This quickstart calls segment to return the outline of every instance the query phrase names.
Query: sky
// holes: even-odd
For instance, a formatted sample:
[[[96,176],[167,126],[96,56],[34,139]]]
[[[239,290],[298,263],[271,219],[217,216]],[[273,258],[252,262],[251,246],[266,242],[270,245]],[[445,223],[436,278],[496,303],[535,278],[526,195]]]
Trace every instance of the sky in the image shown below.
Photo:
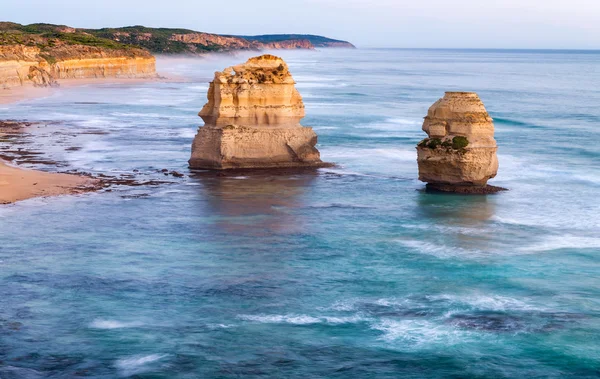
[[[0,20],[25,24],[42,22],[89,28],[141,25],[156,27],[176,27],[214,33],[244,35],[287,33],[315,34],[349,41],[360,47],[443,48],[528,48],[551,49],[600,49],[600,0],[333,0],[231,0],[225,1],[181,0],[0,0]]]

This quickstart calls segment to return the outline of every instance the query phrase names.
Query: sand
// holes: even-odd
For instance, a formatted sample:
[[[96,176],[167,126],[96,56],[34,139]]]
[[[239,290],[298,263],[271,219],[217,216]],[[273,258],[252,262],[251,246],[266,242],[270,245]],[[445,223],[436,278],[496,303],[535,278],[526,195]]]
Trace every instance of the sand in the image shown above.
[[[24,86],[12,87],[8,89],[0,89],[0,105],[12,103],[31,99],[41,97],[45,97],[51,95],[54,88],[40,88],[32,86]]]
[[[97,187],[98,181],[86,177],[75,175],[43,172],[19,168],[7,165],[4,161],[0,161],[0,204],[7,204],[35,197],[39,197],[54,196],[68,194],[76,194],[91,191]]]
[[[82,176],[66,174],[50,173],[26,169],[8,165],[0,159],[0,204],[9,204],[14,202],[31,198],[83,193],[98,189],[99,181]],[[94,84],[137,84],[144,82],[159,80],[169,80],[164,78],[140,78],[133,79],[125,78],[121,79],[115,78],[100,78],[98,79],[82,79],[60,80],[60,87],[48,87],[40,88],[29,85],[13,87],[6,89],[0,89],[0,105],[4,105],[37,98],[50,96],[57,91],[70,87]]]

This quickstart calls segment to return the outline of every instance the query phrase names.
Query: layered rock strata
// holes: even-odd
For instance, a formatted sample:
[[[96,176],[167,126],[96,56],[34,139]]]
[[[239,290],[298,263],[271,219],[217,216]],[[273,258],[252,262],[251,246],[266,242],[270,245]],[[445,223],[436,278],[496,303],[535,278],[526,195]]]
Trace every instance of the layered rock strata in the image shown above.
[[[0,88],[6,88],[31,84],[38,86],[51,86],[57,84],[57,80],[64,79],[105,78],[147,78],[156,76],[155,59],[152,55],[145,51],[137,49],[123,50],[105,49],[97,47],[78,45],[70,45],[58,46],[52,50],[50,54],[42,51],[37,47],[18,45],[5,45],[0,47]]]
[[[446,192],[469,193],[487,193],[496,192],[500,188],[486,185],[488,180],[495,177],[498,169],[497,146],[494,136],[494,124],[478,95],[471,92],[446,92],[445,96],[430,107],[422,128],[429,136],[417,145],[419,176],[419,180],[428,183],[428,189]]]
[[[305,115],[304,104],[286,64],[282,59],[271,55],[264,55],[250,59],[244,64],[228,68],[221,72],[216,72],[208,91],[208,102],[199,113],[205,123],[198,131],[193,143],[190,167],[200,169],[271,168],[294,167],[320,167],[325,165],[320,158],[320,153],[316,148],[317,136],[312,128],[300,126],[300,121]]]

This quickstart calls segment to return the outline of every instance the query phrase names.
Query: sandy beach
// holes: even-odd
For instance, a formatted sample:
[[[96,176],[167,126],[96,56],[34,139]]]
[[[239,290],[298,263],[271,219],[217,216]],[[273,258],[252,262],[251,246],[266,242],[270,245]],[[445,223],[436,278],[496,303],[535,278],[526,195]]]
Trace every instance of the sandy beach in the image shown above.
[[[54,88],[46,87],[41,88],[30,85],[23,86],[13,87],[5,89],[0,89],[0,105],[13,103],[17,102],[31,99],[35,98],[48,96],[53,93]]]
[[[56,173],[50,173],[22,168],[9,165],[0,159],[0,204],[8,204],[31,198],[82,193],[95,189],[99,181],[82,176]],[[100,78],[98,79],[82,79],[60,80],[60,87],[35,87],[31,85],[19,86],[0,90],[0,105],[4,105],[46,96],[50,96],[57,91],[68,88],[93,84],[137,84],[150,81],[165,80],[158,78]],[[0,138],[3,132],[0,128]]]
[[[0,204],[7,204],[35,197],[39,197],[54,196],[68,194],[75,194],[89,191],[95,187],[97,180],[91,179],[83,176],[54,173],[49,173],[38,171],[19,168],[7,165],[4,161],[0,161]]]

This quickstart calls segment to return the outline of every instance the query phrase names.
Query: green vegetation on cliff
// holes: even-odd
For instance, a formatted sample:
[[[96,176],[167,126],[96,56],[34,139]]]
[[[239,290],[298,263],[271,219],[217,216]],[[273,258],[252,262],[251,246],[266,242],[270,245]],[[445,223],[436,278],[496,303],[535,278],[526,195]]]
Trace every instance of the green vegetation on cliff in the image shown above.
[[[250,36],[246,37],[213,34],[194,31],[189,29],[167,28],[152,28],[141,26],[132,26],[117,28],[87,29],[77,29],[62,25],[40,24],[23,25],[7,22],[0,22],[0,45],[17,45],[36,46],[43,50],[51,49],[56,45],[78,45],[120,50],[131,48],[141,48],[157,54],[201,54],[211,52],[222,52],[240,50],[256,50],[272,48],[272,43],[286,43],[284,48],[341,47],[355,47],[350,43],[320,36],[292,34]]]
[[[89,46],[110,49],[127,50],[132,46],[116,42],[110,39],[101,38],[66,26],[46,24],[40,24],[22,25],[14,23],[4,22],[0,22],[0,45],[12,45],[16,44],[40,48],[43,51],[50,50],[60,44]]]
[[[307,40],[312,43],[316,47],[326,47],[339,46],[351,48],[356,47],[348,42],[315,35],[303,34],[276,34],[272,35],[241,36],[236,36],[250,41],[255,41],[263,43],[280,42],[292,40]]]
[[[110,39],[118,42],[143,48],[158,54],[194,54],[229,50],[226,46],[210,43],[205,44],[179,41],[174,39],[174,36],[196,34],[200,33],[188,29],[168,28],[152,28],[141,26],[128,26],[130,27],[93,29],[84,29],[85,32],[104,39]]]

